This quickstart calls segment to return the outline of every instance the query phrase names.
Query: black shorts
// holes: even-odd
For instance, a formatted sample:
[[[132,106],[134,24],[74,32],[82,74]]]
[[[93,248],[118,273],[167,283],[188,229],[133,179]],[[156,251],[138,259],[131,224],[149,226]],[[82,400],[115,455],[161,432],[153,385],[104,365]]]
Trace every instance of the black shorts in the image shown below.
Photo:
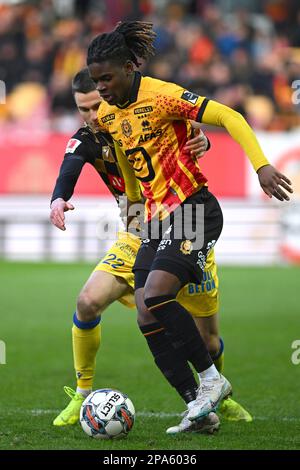
[[[142,233],[142,243],[137,255],[133,269],[135,276],[135,289],[143,287],[150,271],[157,270],[166,271],[176,275],[181,282],[182,286],[190,282],[200,284],[203,276],[208,252],[213,248],[221,233],[223,225],[223,217],[221,208],[215,196],[208,191],[207,187],[203,187],[200,191],[189,197],[173,212],[168,220],[163,222],[146,224]]]

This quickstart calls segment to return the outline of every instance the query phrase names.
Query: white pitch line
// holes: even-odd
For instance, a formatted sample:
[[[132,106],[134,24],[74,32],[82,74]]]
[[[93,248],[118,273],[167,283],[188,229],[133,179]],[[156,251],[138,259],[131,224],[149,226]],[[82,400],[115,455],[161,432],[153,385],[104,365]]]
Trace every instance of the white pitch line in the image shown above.
[[[157,418],[161,419],[174,418],[182,417],[183,413],[156,412],[141,411],[136,413],[137,417],[148,418]],[[262,421],[266,421],[270,420],[282,422],[300,422],[300,418],[296,417],[289,417],[285,416],[279,417],[269,416],[271,417],[265,416],[254,416],[252,420]],[[36,416],[51,414],[56,414],[60,412],[60,409],[31,409],[26,410],[20,410],[31,415]]]
[[[178,413],[156,412],[151,412],[143,411],[141,412],[137,412],[137,416],[148,418],[163,418],[182,417],[184,413]],[[300,422],[300,418],[294,417],[277,417],[257,416],[253,416],[253,420],[259,420],[263,421],[272,420],[278,421],[295,422]]]
[[[37,416],[45,414],[56,414],[60,412],[62,410],[58,409],[34,409],[30,410],[25,410],[29,413],[27,414],[33,414],[31,415]]]

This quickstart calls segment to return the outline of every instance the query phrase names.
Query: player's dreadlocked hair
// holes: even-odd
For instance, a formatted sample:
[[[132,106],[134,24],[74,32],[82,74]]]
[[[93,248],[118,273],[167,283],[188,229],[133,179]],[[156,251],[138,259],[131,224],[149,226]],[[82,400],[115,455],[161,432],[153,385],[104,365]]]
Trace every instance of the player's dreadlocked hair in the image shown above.
[[[153,23],[136,21],[129,21],[127,22],[119,22],[116,27],[112,32],[99,35],[92,41],[88,48],[87,65],[93,63],[97,63],[105,61],[114,61],[123,64],[128,60],[132,61],[138,68],[141,64],[137,58],[141,58],[146,60],[155,54],[155,50],[153,44],[156,34],[152,29]]]

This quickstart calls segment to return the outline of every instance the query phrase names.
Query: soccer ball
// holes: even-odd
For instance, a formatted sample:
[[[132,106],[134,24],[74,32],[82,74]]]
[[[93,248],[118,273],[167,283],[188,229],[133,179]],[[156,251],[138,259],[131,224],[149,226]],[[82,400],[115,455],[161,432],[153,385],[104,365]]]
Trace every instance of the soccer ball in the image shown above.
[[[120,437],[124,437],[133,427],[135,416],[135,410],[132,402],[126,395],[119,391],[110,389],[100,389],[93,392],[86,398],[82,404],[80,412],[80,421],[83,431],[91,437],[98,439],[106,439]]]

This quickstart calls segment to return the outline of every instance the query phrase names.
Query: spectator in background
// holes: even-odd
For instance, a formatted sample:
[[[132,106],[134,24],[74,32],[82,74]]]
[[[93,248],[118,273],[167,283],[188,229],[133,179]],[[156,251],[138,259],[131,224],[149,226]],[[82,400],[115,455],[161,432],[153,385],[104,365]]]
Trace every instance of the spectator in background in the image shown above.
[[[98,34],[108,30],[117,20],[132,19],[149,19],[155,24],[157,56],[144,68],[143,73],[168,81],[174,81],[203,95],[207,95],[232,107],[248,117],[255,128],[266,130],[289,130],[300,126],[299,108],[292,101],[292,82],[300,76],[300,30],[300,3],[296,0],[229,0],[225,3],[220,0],[124,0],[120,1],[110,0],[70,0],[67,6],[62,2],[50,0],[41,0],[38,6],[31,2],[0,6],[0,80],[4,80],[9,94],[20,84],[26,82],[42,84],[49,98],[45,116],[47,123],[51,120],[53,128],[65,132],[71,125],[77,125],[76,112],[72,105],[71,93],[68,84],[75,72],[83,66],[85,53],[90,40]],[[9,119],[10,112],[1,115]],[[258,108],[262,114],[258,116]]]

